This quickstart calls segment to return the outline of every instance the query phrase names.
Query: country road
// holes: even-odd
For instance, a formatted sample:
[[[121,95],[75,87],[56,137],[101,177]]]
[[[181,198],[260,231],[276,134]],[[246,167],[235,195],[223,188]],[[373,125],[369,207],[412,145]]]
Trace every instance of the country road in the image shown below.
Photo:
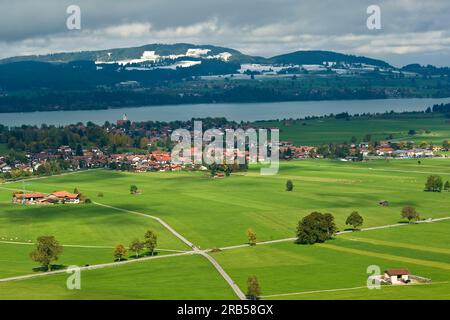
[[[192,253],[199,254],[206,258],[215,268],[224,279],[229,285],[235,293],[241,300],[245,300],[246,298],[245,294],[242,291],[231,278],[222,267],[212,256],[208,254],[210,252],[203,250],[201,250],[179,233],[173,229],[170,225],[160,218],[150,215],[138,212],[115,207],[103,204],[96,202],[92,202],[95,204],[104,207],[124,212],[138,215],[156,220],[175,236],[191,248],[192,248]]]
[[[81,271],[90,270],[119,266],[127,264],[141,262],[149,260],[173,257],[198,254],[203,256],[210,262],[229,285],[235,293],[241,300],[245,300],[246,296],[239,287],[226,272],[222,267],[210,254],[214,249],[201,250],[176,231],[162,219],[154,216],[138,212],[115,207],[95,202],[94,204],[115,210],[138,215],[156,220],[169,230],[170,232],[186,244],[191,247],[191,251],[181,251],[165,249],[167,251],[172,251],[177,253],[160,256],[154,256],[131,260],[93,265],[79,268]],[[67,273],[66,269],[42,273],[38,273],[12,277],[0,279],[0,283],[3,282],[13,281],[58,274]],[[404,226],[411,226],[415,224],[400,223],[360,229],[359,232],[399,227]],[[297,238],[286,238],[255,243],[258,245],[263,245],[286,242],[295,241]],[[450,220],[450,217],[443,217],[434,219],[424,220],[416,222],[417,224],[424,223],[431,223]],[[249,243],[219,248],[219,250],[228,250],[249,247]],[[67,246],[93,248],[110,248],[105,246],[64,245]],[[8,241],[0,241],[0,243],[5,243],[27,245],[31,245],[32,243]],[[352,230],[337,232],[337,235],[352,233]],[[298,294],[306,294],[304,293],[291,293],[285,295]],[[267,295],[265,298],[272,297]]]
[[[152,219],[158,222],[166,228],[172,234],[192,249],[192,251],[188,251],[177,254],[169,255],[167,256],[173,256],[189,254],[199,254],[206,258],[214,267],[229,285],[235,293],[241,300],[245,300],[246,296],[216,260],[207,253],[209,251],[201,250],[173,228],[161,218],[151,215],[112,206],[93,201],[92,203],[99,206],[144,217]],[[39,274],[34,274],[2,279],[0,281],[1,282],[23,279],[46,275],[48,275],[65,272],[65,270],[58,270],[58,271]],[[109,264],[102,264],[84,268],[81,270],[93,270],[95,266],[100,267],[116,266],[114,262]],[[5,187],[0,187],[0,189],[13,190],[13,189]],[[132,260],[130,261],[146,261],[142,259]]]
[[[145,217],[150,218],[157,221],[162,225],[170,232],[188,246],[194,249],[194,245],[183,236],[177,232],[168,224],[165,221],[158,217],[138,212],[120,208],[100,203],[94,201],[93,204],[107,208],[115,210],[133,214]]]
[[[361,232],[375,230],[391,228],[406,226],[411,226],[415,224],[428,223],[440,222],[441,221],[450,220],[450,217],[444,217],[438,218],[428,220],[424,220],[418,221],[414,223],[408,224],[410,223],[400,223],[381,226],[371,227],[359,229],[357,232]],[[258,242],[254,245],[264,245],[278,243],[295,241],[298,238],[292,237],[288,238],[273,240]],[[249,247],[249,244],[242,244],[238,245],[230,246],[218,248],[220,250],[231,250],[240,248]],[[352,230],[347,230],[345,231],[340,231],[335,234],[338,235],[346,234],[356,232]],[[215,249],[207,249],[203,251],[211,252]]]
[[[145,257],[137,259],[131,260],[126,260],[124,261],[107,263],[81,267],[79,270],[82,271],[100,269],[110,267],[121,266],[127,264],[141,262],[151,260],[166,258],[195,254],[195,251],[186,251],[186,252],[170,254],[166,255]],[[63,269],[59,270],[47,272],[44,272],[31,274],[0,279],[0,282],[4,282],[20,280],[39,277],[48,276],[58,274],[67,273],[68,269]]]

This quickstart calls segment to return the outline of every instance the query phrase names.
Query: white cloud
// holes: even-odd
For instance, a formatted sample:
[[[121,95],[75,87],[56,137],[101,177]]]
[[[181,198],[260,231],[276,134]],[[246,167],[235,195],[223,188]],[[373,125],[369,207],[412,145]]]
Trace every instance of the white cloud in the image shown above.
[[[366,13],[365,8],[373,1],[365,0],[349,0],[346,6],[331,0],[315,1],[273,0],[214,2],[204,0],[176,1],[170,7],[166,1],[137,1],[131,5],[123,3],[111,6],[110,1],[99,0],[95,3],[104,3],[105,7],[94,6],[89,2],[81,3],[83,19],[82,31],[68,31],[63,28],[65,10],[55,10],[56,0],[52,0],[51,14],[61,11],[63,16],[46,25],[44,19],[40,19],[39,24],[33,25],[33,19],[26,19],[28,26],[22,25],[15,26],[13,17],[34,14],[34,10],[14,11],[0,22],[0,57],[26,54],[103,49],[119,47],[136,46],[151,43],[167,43],[182,42],[219,45],[240,50],[248,54],[270,56],[297,50],[330,50],[371,56],[391,61],[403,56],[420,63],[428,63],[428,58],[432,55],[439,64],[448,64],[450,53],[450,21],[448,17],[450,10],[450,2],[443,0],[421,3],[411,0],[378,0],[382,10],[383,29],[376,32],[368,31],[365,25]]]
[[[93,32],[100,35],[105,34],[109,36],[117,36],[126,38],[131,37],[141,37],[147,35],[149,35],[152,27],[150,23],[132,23],[130,24],[124,24],[116,26],[110,26],[106,28],[98,30],[99,31]]]

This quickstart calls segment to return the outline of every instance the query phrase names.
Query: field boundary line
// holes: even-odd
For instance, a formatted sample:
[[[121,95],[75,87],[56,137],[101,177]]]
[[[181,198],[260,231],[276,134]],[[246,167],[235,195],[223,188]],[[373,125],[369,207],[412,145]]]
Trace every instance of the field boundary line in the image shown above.
[[[405,242],[400,242],[386,241],[377,239],[369,238],[353,237],[351,238],[341,238],[344,240],[355,242],[359,242],[373,245],[378,246],[384,246],[388,247],[406,249],[410,249],[418,251],[431,252],[441,254],[450,254],[450,249],[435,247],[404,243]]]
[[[435,174],[450,175],[450,173],[446,172],[426,171],[420,171],[412,170],[408,171],[404,170],[390,169],[370,168],[366,168],[365,168],[356,167],[351,169],[354,170],[352,169],[363,170],[376,171],[389,172],[393,172],[408,173],[427,174]]]
[[[381,226],[377,226],[373,227],[363,228],[356,231],[352,230],[341,231],[336,233],[336,237],[337,236],[344,234],[356,233],[375,230],[392,228],[404,226],[411,226],[424,223],[432,223],[450,220],[450,215],[449,217],[435,218],[430,220],[426,220],[418,221],[414,223],[400,223]],[[244,244],[215,248],[205,249],[204,252],[212,252],[217,249],[222,251],[243,248],[252,246],[249,243]],[[292,236],[291,238],[287,238],[265,241],[255,243],[256,246],[261,245],[280,243],[294,241],[298,238]]]
[[[79,171],[67,172],[63,172],[63,173],[46,176],[30,177],[32,178],[23,179],[12,181],[8,181],[0,182],[0,185],[4,185],[18,183],[29,181],[44,179],[53,177],[64,176],[69,175],[82,173],[94,171],[105,170],[102,168],[93,168],[95,169],[77,170]]]
[[[192,243],[183,236],[176,231],[168,224],[163,220],[160,218],[155,216],[134,211],[120,208],[108,205],[93,201],[92,203],[96,205],[127,213],[129,213],[145,217],[153,219],[157,221],[162,225],[175,236],[180,240],[191,248],[193,249],[195,247],[193,243]]]
[[[112,246],[105,246],[87,245],[67,244],[62,244],[60,245],[64,247],[81,248],[104,249],[113,249],[116,247]],[[31,242],[10,241],[8,241],[0,240],[0,243],[3,244],[25,245],[34,245],[37,243]],[[176,252],[180,253],[185,252],[189,252],[191,251],[184,250],[168,249],[162,248],[158,248],[157,251],[172,252]]]
[[[106,263],[87,266],[81,267],[80,266],[79,270],[83,271],[99,269],[120,266],[133,263],[142,262],[150,260],[160,259],[165,258],[182,256],[187,255],[192,255],[196,253],[193,251],[186,251],[186,252],[170,254],[166,255],[145,257],[137,259]],[[24,275],[5,278],[0,279],[0,283],[5,282],[28,279],[32,278],[39,277],[54,275],[58,274],[67,273],[68,269],[57,270],[53,271]]]
[[[335,292],[344,291],[349,291],[362,289],[366,289],[371,290],[366,286],[361,286],[359,287],[342,288],[330,289],[318,290],[288,293],[265,295],[264,295],[260,297],[264,299],[266,298],[279,297],[295,295],[305,295],[319,293]],[[403,287],[403,288],[407,287],[416,286],[424,286],[436,284],[440,284],[449,283],[449,281],[441,281],[439,282],[410,284],[405,286],[395,286],[391,285],[387,286],[383,286],[381,287],[382,289]]]
[[[370,251],[366,249],[365,250],[350,248],[342,246],[326,243],[317,244],[318,247],[346,253],[350,254],[354,254],[362,256],[373,257],[380,259],[411,264],[427,267],[433,268],[437,269],[450,270],[450,263],[442,262],[431,260],[412,258],[405,256],[396,255]]]

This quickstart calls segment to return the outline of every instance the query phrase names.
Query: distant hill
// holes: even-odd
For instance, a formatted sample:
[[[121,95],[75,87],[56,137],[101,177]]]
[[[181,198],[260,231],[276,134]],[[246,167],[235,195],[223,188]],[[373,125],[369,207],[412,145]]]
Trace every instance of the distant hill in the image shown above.
[[[43,55],[34,55],[13,57],[0,60],[0,64],[25,61],[32,61],[56,63],[65,63],[75,61],[95,61],[110,62],[135,59],[141,58],[144,52],[149,52],[154,51],[157,55],[165,57],[172,56],[180,56],[185,55],[188,50],[209,50],[207,55],[212,56],[218,55],[226,52],[231,54],[230,61],[237,61],[240,63],[254,63],[265,60],[264,58],[249,56],[233,49],[208,45],[198,45],[183,43],[175,44],[152,44],[136,47],[108,49],[102,50],[58,53]]]
[[[350,64],[363,64],[386,68],[395,68],[384,61],[361,56],[348,55],[335,52],[327,51],[298,51],[296,52],[290,53],[276,56],[269,59],[270,62],[278,64],[290,64],[307,65],[322,64],[325,62],[336,62]]]
[[[120,48],[102,50],[61,53],[42,55],[20,56],[8,58],[0,60],[0,64],[25,61],[32,61],[56,63],[65,63],[75,61],[92,61],[111,62],[131,60],[141,58],[145,52],[152,52],[161,57],[178,57],[178,59],[185,58],[201,58],[202,56],[185,56],[189,49],[195,54],[196,51],[207,50],[207,54],[203,55],[209,57],[218,56],[223,53],[230,53],[229,61],[244,64],[252,63],[267,64],[290,64],[299,65],[306,64],[311,65],[316,64],[320,65],[326,62],[336,62],[350,64],[364,64],[386,68],[393,68],[391,65],[384,61],[361,56],[357,56],[328,51],[299,51],[276,56],[271,58],[267,58],[247,55],[233,49],[209,45],[197,45],[185,43],[178,43],[176,44],[150,44],[138,47]]]

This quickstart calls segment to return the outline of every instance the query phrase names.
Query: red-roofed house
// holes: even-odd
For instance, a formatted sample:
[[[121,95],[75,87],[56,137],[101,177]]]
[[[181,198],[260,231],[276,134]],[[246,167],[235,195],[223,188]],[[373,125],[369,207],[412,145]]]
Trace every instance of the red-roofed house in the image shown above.
[[[80,203],[80,195],[78,194],[73,194],[66,191],[57,191],[59,192],[55,192],[49,195],[48,199],[53,199],[59,201],[59,202],[76,204]]]
[[[397,284],[403,284],[411,282],[409,278],[410,274],[410,273],[408,269],[404,268],[399,268],[401,269],[388,269],[384,271],[384,278],[389,281],[394,285]]]
[[[18,204],[34,204],[38,203],[43,200],[44,200],[45,196],[44,194],[35,192],[33,193],[15,193],[14,192],[12,202]]]

